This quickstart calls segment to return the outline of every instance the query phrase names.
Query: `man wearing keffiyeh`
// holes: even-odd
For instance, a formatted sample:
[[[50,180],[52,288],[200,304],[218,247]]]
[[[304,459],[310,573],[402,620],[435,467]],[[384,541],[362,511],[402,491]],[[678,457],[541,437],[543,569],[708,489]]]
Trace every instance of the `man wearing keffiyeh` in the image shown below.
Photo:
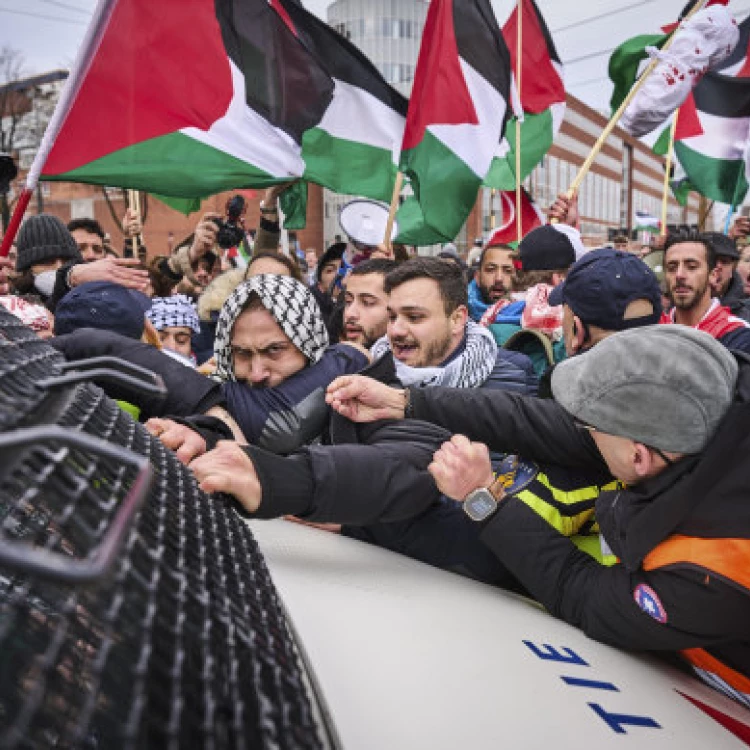
[[[156,297],[152,299],[152,304],[146,315],[157,331],[164,350],[178,354],[195,364],[195,358],[192,351],[192,333],[200,334],[200,326],[196,308],[193,302],[185,295],[179,294],[168,297]]]
[[[331,346],[319,307],[309,289],[302,283],[288,276],[261,274],[241,283],[226,300],[219,316],[214,347],[216,363],[215,379],[221,382],[227,412],[237,423],[247,441],[277,453],[288,453],[318,437],[325,428],[329,414],[325,399],[325,389],[338,375],[360,372],[370,361],[364,350],[349,344]],[[187,463],[196,455],[200,455],[211,442],[204,434],[198,443],[186,425],[167,419],[155,419],[146,426],[169,447],[178,450],[178,456]],[[188,440],[196,446],[195,451],[181,450]]]

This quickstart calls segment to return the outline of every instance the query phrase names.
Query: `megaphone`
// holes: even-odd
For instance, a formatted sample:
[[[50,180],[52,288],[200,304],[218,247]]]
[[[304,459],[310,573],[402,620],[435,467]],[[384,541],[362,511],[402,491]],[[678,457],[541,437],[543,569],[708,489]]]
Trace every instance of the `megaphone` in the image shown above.
[[[342,206],[339,218],[340,226],[353,243],[370,247],[376,247],[384,242],[390,208],[385,204],[377,201],[366,199],[356,199]],[[394,220],[391,236],[392,241],[398,234],[398,226]]]

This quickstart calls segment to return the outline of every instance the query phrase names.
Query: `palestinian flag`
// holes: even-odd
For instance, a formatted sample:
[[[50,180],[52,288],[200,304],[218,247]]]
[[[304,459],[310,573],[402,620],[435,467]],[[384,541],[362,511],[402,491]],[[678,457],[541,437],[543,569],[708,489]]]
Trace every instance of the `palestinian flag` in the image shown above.
[[[610,103],[612,113],[616,112],[632,88],[639,76],[641,63],[649,57],[646,48],[651,47],[661,49],[682,20],[690,13],[697,0],[693,0],[685,6],[680,14],[678,22],[664,26],[661,34],[652,34],[640,35],[627,40],[617,47],[610,58],[608,72],[614,87]],[[710,0],[702,7],[708,7],[714,5],[728,5],[729,0]]]
[[[524,114],[520,121],[521,135],[521,183],[530,174],[550,149],[563,121],[566,107],[566,97],[563,74],[563,67],[546,24],[534,0],[523,0],[521,26],[523,50],[521,65],[520,105]],[[487,186],[503,190],[514,190],[517,182],[516,169],[516,129],[519,125],[519,117],[513,117],[508,124],[505,138],[501,144],[485,182]],[[512,72],[518,71],[517,49],[518,19],[517,5],[503,28],[503,35],[511,55]]]
[[[401,157],[401,170],[409,178],[419,212],[425,236],[450,241],[458,234],[474,205],[478,190],[486,176],[504,131],[511,85],[510,55],[497,23],[489,0],[433,0],[430,4],[425,24],[408,112]],[[403,217],[400,213],[399,225],[404,227]]]
[[[640,232],[644,232],[652,234],[659,234],[661,227],[661,220],[645,211],[637,210],[635,212],[635,224],[634,229]]]
[[[733,78],[709,72],[696,87],[692,95],[681,108],[675,135],[675,154],[689,181],[699,193],[712,200],[732,205],[740,205],[746,196],[750,182],[748,159],[750,144],[750,78]]]
[[[503,224],[492,235],[486,246],[517,244],[516,195],[515,191],[503,191],[499,193],[502,207]],[[522,189],[521,197],[522,237],[526,236],[530,231],[544,224],[546,220],[543,213],[533,201],[526,190]]]
[[[91,26],[84,49],[52,125],[48,157],[42,149],[35,165],[43,179],[121,186],[179,198],[198,198],[233,188],[262,187],[301,177],[340,191],[390,200],[407,103],[353,45],[291,0],[192,0],[188,4],[177,0],[105,0]]]

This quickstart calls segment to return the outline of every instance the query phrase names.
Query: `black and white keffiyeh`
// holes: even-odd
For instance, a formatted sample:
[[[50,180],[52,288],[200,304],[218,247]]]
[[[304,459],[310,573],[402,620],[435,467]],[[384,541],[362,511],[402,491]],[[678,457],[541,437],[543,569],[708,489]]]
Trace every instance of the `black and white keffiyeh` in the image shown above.
[[[151,301],[151,308],[146,312],[146,316],[158,331],[171,327],[189,327],[195,334],[200,333],[200,326],[196,306],[186,295],[178,294],[168,297],[154,297]]]
[[[217,326],[214,348],[216,363],[215,378],[222,381],[234,381],[231,335],[235,322],[253,293],[257,294],[263,304],[292,342],[313,365],[320,360],[329,344],[329,339],[318,304],[307,287],[291,277],[272,274],[264,274],[252,277],[235,288],[222,307]]]
[[[411,367],[394,358],[394,362],[398,379],[406,387],[429,387],[438,386],[462,388],[472,388],[482,386],[494,369],[498,352],[498,346],[492,334],[488,329],[469,320],[466,327],[466,345],[463,352],[443,367],[429,367],[419,368]],[[382,337],[371,349],[371,354],[374,360],[379,358],[391,350],[387,337]]]

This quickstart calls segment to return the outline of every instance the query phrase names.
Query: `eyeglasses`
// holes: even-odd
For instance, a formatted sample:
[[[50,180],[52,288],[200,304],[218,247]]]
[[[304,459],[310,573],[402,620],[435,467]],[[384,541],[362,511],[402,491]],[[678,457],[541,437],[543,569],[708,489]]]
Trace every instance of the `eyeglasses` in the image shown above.
[[[647,445],[644,443],[645,447],[646,447],[660,457],[668,467],[674,466],[675,461],[671,459],[660,449],[653,446]],[[598,432],[598,428],[575,419],[574,421],[576,429],[588,431],[589,433]]]

